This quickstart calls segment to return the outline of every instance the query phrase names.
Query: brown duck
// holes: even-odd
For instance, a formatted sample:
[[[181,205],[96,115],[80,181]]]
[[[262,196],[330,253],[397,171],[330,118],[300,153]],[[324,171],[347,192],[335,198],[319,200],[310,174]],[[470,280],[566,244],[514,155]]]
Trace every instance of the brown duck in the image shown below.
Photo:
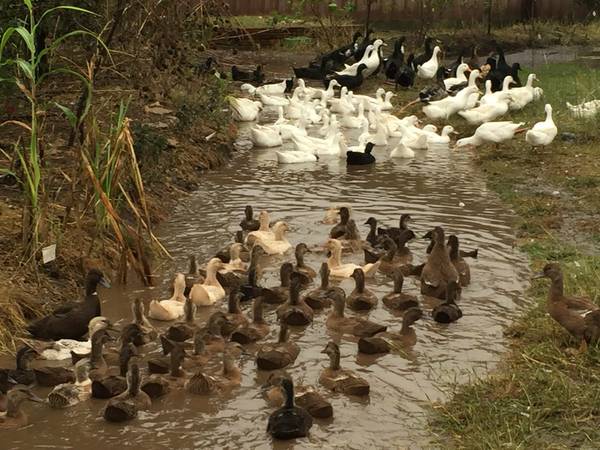
[[[254,218],[253,213],[253,209],[251,205],[247,205],[245,208],[245,215],[244,219],[240,222],[240,226],[243,231],[249,231],[247,232],[255,231],[259,230],[260,226],[260,222]]]
[[[421,293],[433,297],[445,300],[447,284],[452,281],[459,282],[459,276],[457,271],[451,261],[446,247],[444,231],[440,226],[434,228],[432,233],[434,244],[432,251],[429,255],[421,274]]]
[[[21,428],[29,424],[28,416],[22,411],[22,404],[26,401],[41,403],[45,401],[38,397],[29,389],[23,386],[18,386],[7,392],[7,406],[5,415],[0,415],[0,430],[4,430]]]
[[[321,283],[320,287],[312,290],[303,297],[306,304],[314,310],[318,310],[330,307],[332,303],[331,293],[335,291],[344,295],[344,291],[340,287],[334,286],[329,286],[329,278],[330,272],[328,262],[324,262],[321,266],[320,271]]]
[[[261,293],[264,303],[269,304],[283,304],[288,300],[290,293],[290,281],[293,270],[293,266],[292,263],[286,262],[280,267],[280,273],[281,285],[273,288],[263,288]]]
[[[564,295],[563,273],[558,263],[547,263],[543,269],[543,271],[535,275],[535,278],[550,278],[551,284],[547,300],[547,313],[574,337],[581,342],[583,347],[590,343],[597,343],[600,339],[600,311],[599,306],[592,302],[589,298],[570,296]]]
[[[448,239],[449,256],[459,275],[459,281],[461,286],[464,287],[469,286],[471,278],[469,265],[460,254],[459,241],[458,237],[455,235],[450,235]]]
[[[240,327],[233,332],[230,338],[232,342],[236,342],[243,345],[252,343],[262,339],[268,335],[270,327],[263,317],[263,301],[261,297],[256,297],[253,302],[253,319],[252,323],[248,323]]]
[[[409,308],[419,306],[418,300],[416,296],[402,292],[404,279],[402,268],[399,267],[395,269],[394,276],[394,285],[393,292],[385,295],[382,300],[385,306],[391,309],[396,310],[403,311]]]
[[[326,322],[327,328],[334,332],[346,334],[351,334],[358,337],[372,336],[380,332],[386,331],[387,327],[359,317],[344,317],[345,301],[345,295],[341,292],[332,292],[332,296],[334,303],[334,307]]]
[[[281,323],[281,325],[278,342],[265,344],[259,349],[256,360],[258,368],[262,370],[274,370],[281,369],[293,363],[296,359],[300,351],[299,347],[296,343],[288,342],[288,327],[285,323]]]
[[[379,333],[372,337],[368,337],[360,338],[358,342],[358,348],[359,352],[369,354],[389,353],[396,347],[400,346],[405,347],[416,345],[416,334],[412,326],[416,321],[422,318],[423,313],[420,308],[414,307],[408,309],[404,315],[401,329],[399,333],[389,332],[385,332]]]
[[[329,236],[333,239],[347,239],[347,235],[349,230],[348,227],[348,222],[350,219],[350,210],[346,207],[341,207],[339,211],[340,218],[340,222],[333,227],[330,232]]]
[[[338,345],[331,340],[322,352],[328,355],[330,360],[329,366],[322,371],[319,377],[319,382],[325,387],[333,391],[348,395],[361,396],[365,396],[369,395],[370,389],[369,383],[364,379],[358,376],[348,369],[342,369],[340,365],[340,350]]]
[[[368,311],[377,305],[378,301],[376,295],[365,287],[365,276],[363,270],[358,268],[353,271],[352,277],[355,281],[355,287],[351,294],[346,299],[346,303],[349,308],[355,311]]]
[[[306,264],[304,260],[304,255],[311,252],[305,243],[299,243],[295,249],[295,253],[296,263],[294,267],[294,271],[300,274],[302,281],[302,285],[306,286],[312,283],[312,282],[316,276],[316,271]]]
[[[277,308],[277,316],[280,322],[295,326],[304,326],[312,323],[314,312],[300,297],[300,291],[303,279],[301,275],[294,271],[291,276],[291,282],[289,298],[287,302]]]
[[[448,283],[446,291],[446,301],[435,307],[432,311],[432,316],[435,321],[439,323],[451,323],[456,321],[461,318],[463,314],[461,308],[455,303],[458,297],[459,285],[455,280]]]

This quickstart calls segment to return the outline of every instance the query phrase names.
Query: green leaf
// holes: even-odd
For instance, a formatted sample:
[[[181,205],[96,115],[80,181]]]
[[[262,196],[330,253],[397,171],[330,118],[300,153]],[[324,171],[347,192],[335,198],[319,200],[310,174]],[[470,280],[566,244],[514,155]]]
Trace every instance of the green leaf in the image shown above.
[[[86,102],[84,109],[80,118],[79,119],[79,124],[84,119],[88,112],[91,105],[92,91],[92,86],[88,79],[80,73],[74,71],[70,69],[64,68],[57,68],[46,73],[38,80],[38,84],[42,82],[46,77],[59,73],[71,75],[81,80],[86,88],[87,89]]]
[[[1,64],[2,60],[4,49],[7,43],[16,29],[15,27],[8,27],[4,32],[0,41],[0,62]]]
[[[58,103],[59,102],[54,102],[55,106],[59,108],[63,113],[66,117],[71,127],[75,128],[77,124],[77,118],[75,113],[69,108]]]
[[[31,54],[34,55],[35,53],[35,44],[33,36],[28,30],[23,27],[17,27],[15,31],[20,34],[23,40],[26,44]]]
[[[31,9],[32,11],[33,7],[31,0],[23,0],[23,3],[27,6],[30,11]]]
[[[34,80],[34,73],[33,66],[28,62],[20,58],[16,58],[15,62],[18,66],[27,76],[30,80]]]

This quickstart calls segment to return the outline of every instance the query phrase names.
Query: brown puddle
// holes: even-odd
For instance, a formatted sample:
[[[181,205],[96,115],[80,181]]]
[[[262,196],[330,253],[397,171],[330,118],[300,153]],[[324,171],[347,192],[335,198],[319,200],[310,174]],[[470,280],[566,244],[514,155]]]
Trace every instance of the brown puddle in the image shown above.
[[[291,333],[302,349],[297,361],[287,371],[297,383],[315,385],[327,358],[320,352],[331,338],[340,343],[343,367],[355,370],[372,384],[369,401],[354,400],[342,395],[324,393],[334,406],[334,420],[315,422],[309,438],[293,443],[275,443],[275,448],[366,448],[375,446],[424,447],[430,440],[426,413],[432,402],[445,400],[454,382],[466,382],[473,374],[483,375],[492,368],[505,349],[502,331],[524,304],[529,272],[526,257],[514,248],[515,239],[510,225],[512,218],[471,165],[469,154],[442,148],[420,152],[411,160],[388,159],[389,150],[373,150],[379,162],[372,168],[347,169],[344,160],[329,157],[316,163],[278,166],[274,149],[247,149],[248,124],[242,124],[238,144],[243,150],[226,168],[202,175],[201,189],[180,204],[159,231],[162,240],[176,260],[161,269],[158,289],[136,288],[101,290],[104,314],[114,320],[129,321],[131,299],[138,296],[148,300],[169,298],[169,283],[175,271],[187,272],[186,255],[194,253],[204,262],[233,237],[246,204],[270,211],[272,220],[285,220],[291,224],[290,242],[306,242],[310,247],[324,244],[330,227],[321,223],[326,209],[333,205],[350,204],[364,239],[368,227],[361,225],[372,215],[383,223],[396,226],[400,213],[410,213],[413,218],[412,228],[419,237],[437,224],[460,236],[463,249],[480,248],[479,260],[470,260],[473,284],[464,290],[461,302],[464,318],[448,326],[437,324],[430,318],[431,303],[423,302],[425,317],[416,324],[417,345],[403,354],[391,354],[376,358],[357,357],[356,341],[332,335],[325,328],[326,313],[316,314],[314,323],[305,330]],[[267,375],[257,372],[252,354],[241,355],[242,386],[225,397],[192,397],[179,390],[153,403],[151,410],[126,425],[107,424],[98,414],[105,402],[96,399],[63,411],[52,410],[43,405],[25,405],[33,424],[24,429],[2,433],[2,448],[18,449],[47,448],[105,449],[113,445],[122,448],[269,448],[273,445],[265,430],[270,409],[262,398],[260,387]],[[380,304],[368,317],[398,331],[401,321]],[[271,258],[262,284],[269,286],[278,284],[278,266],[293,256]],[[392,279],[379,275],[367,285],[380,297],[392,289]],[[427,242],[419,239],[409,243],[417,262],[422,260]],[[317,270],[325,256],[315,253],[307,255],[307,263]],[[406,279],[405,290],[418,294],[418,280]],[[206,308],[197,315],[202,323],[214,309]],[[362,263],[362,253],[345,257],[349,261]],[[275,324],[274,309],[267,310],[268,323]],[[353,283],[345,280],[341,285],[350,293]],[[346,133],[352,146],[358,133]],[[271,340],[278,331],[271,329]]]

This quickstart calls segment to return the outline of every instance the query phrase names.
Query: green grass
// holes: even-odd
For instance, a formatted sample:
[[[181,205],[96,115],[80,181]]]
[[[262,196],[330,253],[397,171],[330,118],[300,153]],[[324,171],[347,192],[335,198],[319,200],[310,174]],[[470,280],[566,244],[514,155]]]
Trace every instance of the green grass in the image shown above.
[[[492,376],[456,388],[453,398],[445,404],[436,406],[431,429],[447,447],[493,449],[502,448],[596,448],[600,438],[600,348],[592,348],[586,353],[577,353],[578,344],[544,312],[548,287],[547,280],[535,281],[528,293],[533,305],[506,332],[511,349]],[[520,138],[496,150],[485,146],[476,150],[476,163],[486,175],[489,186],[518,214],[516,229],[521,249],[530,256],[532,269],[539,270],[546,261],[559,261],[564,270],[566,291],[588,297],[600,304],[600,233],[597,215],[600,210],[599,130],[596,121],[573,119],[565,107],[565,101],[578,102],[594,97],[600,97],[600,93],[593,94],[600,84],[600,71],[583,69],[579,64],[554,64],[539,69],[537,73],[545,93],[545,101],[553,104],[559,130],[575,133],[578,139],[573,143],[564,143],[558,139],[546,150],[531,150]],[[543,118],[543,101],[512,115],[511,119],[525,122],[529,125]],[[469,130],[458,120],[456,128],[463,133]]]

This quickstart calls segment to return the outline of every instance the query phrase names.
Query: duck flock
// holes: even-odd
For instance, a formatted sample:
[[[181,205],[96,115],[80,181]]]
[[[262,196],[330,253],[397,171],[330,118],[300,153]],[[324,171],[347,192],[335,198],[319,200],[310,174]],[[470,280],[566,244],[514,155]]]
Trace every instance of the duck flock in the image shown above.
[[[537,78],[532,72],[523,86],[519,77],[520,63],[508,64],[500,46],[496,50],[497,57],[491,56],[481,62],[474,48],[468,61],[462,54],[446,68],[440,64],[441,49],[433,38],[426,38],[423,54],[405,56],[404,38],[395,40],[393,53],[387,58],[383,57],[382,48],[386,45],[382,39],[372,38],[370,33],[360,42],[358,32],[351,43],[317,58],[306,67],[294,68],[294,77],[280,82],[256,86],[250,83],[265,81],[261,65],[254,71],[240,72],[237,68],[232,74],[234,80],[247,81],[241,87],[248,97],[229,97],[234,120],[245,122],[265,121],[261,111],[278,110],[278,119],[272,124],[256,123],[251,129],[251,139],[256,147],[274,148],[279,163],[284,164],[313,162],[322,157],[337,157],[346,159],[349,164],[371,164],[376,162],[371,150],[388,149],[392,158],[413,158],[416,150],[451,145],[451,135],[456,133],[453,127],[442,123],[455,115],[461,116],[467,124],[478,126],[473,135],[457,140],[454,148],[503,143],[512,140],[517,134],[525,133],[525,141],[533,147],[544,147],[552,143],[558,131],[553,119],[551,105],[545,105],[546,118],[529,129],[524,128],[525,123],[499,120],[510,111],[519,110],[543,97],[543,89],[533,86]],[[418,99],[401,109],[422,103],[423,117],[436,123],[422,126],[417,115],[398,116],[392,113],[395,108],[391,101],[395,94],[380,86],[373,96],[355,93],[368,78],[385,79],[385,83],[409,89],[419,80],[425,86],[418,93]],[[360,129],[357,145],[349,146],[341,130]],[[307,86],[305,79],[320,80],[325,88]],[[294,149],[284,150],[281,145],[290,141]]]
[[[296,385],[286,372],[304,349],[288,338],[290,327],[301,333],[313,332],[305,327],[321,320],[329,331],[356,343],[356,352],[367,354],[396,354],[417,342],[413,325],[427,314],[435,321],[450,326],[464,315],[458,303],[472,282],[467,258],[478,258],[478,250],[463,251],[458,238],[437,225],[422,237],[431,241],[419,265],[408,244],[416,237],[410,226],[411,216],[402,213],[397,227],[382,227],[375,216],[366,221],[369,231],[363,241],[349,205],[328,210],[323,222],[331,226],[324,246],[310,248],[304,243],[293,244],[286,238],[291,226],[282,220],[272,223],[268,212],[263,210],[255,220],[252,206],[247,206],[235,239],[202,265],[191,255],[187,274],[175,273],[171,298],[144,303],[139,297],[131,303],[132,319],[121,318],[119,327],[103,315],[97,286],[111,288],[108,279],[97,268],[87,272],[84,301],[64,304],[50,314],[29,324],[27,337],[16,355],[16,368],[0,369],[0,429],[15,429],[29,424],[21,405],[26,401],[42,402],[53,408],[67,408],[93,398],[103,399],[102,417],[109,422],[127,422],[176,389],[192,395],[213,396],[234,392],[242,380],[237,361],[243,353],[254,355],[257,370],[271,373],[266,384],[258,387],[273,410],[266,429],[276,439],[306,437],[315,419],[331,418],[335,413],[328,397],[332,394],[369,397],[370,381],[341,366],[340,347],[331,340],[321,351],[328,359],[314,385]],[[450,71],[438,64],[439,48],[427,39],[424,55],[404,57],[403,40],[398,40],[389,59],[381,58],[382,40],[356,37],[351,44],[322,57],[316,64],[295,71],[297,75],[323,77],[325,89],[307,86],[299,77],[296,89],[292,80],[260,86],[242,85],[243,90],[260,99],[230,98],[234,115],[239,120],[256,120],[263,105],[277,107],[280,117],[274,125],[256,125],[251,132],[256,145],[275,147],[285,140],[293,141],[296,150],[277,152],[280,163],[313,161],[322,156],[345,157],[350,164],[371,163],[371,149],[387,145],[390,138],[399,138],[391,156],[406,157],[415,149],[449,144],[452,127],[446,125],[440,135],[433,125],[420,127],[416,116],[400,118],[390,113],[393,94],[379,89],[375,97],[352,94],[365,78],[380,72],[400,86],[411,87],[416,77],[439,80],[421,91],[426,116],[441,120],[459,112],[467,120],[482,124],[472,137],[459,140],[457,146],[499,143],[512,138],[523,124],[492,121],[512,108],[521,108],[540,97],[542,91],[532,85],[536,75],[531,75],[525,87],[509,88],[518,77],[518,65],[508,66],[500,50],[498,62],[490,57],[482,67],[459,58]],[[550,264],[541,275],[553,280],[551,316],[571,332],[588,342],[600,339],[600,314],[596,309],[584,319],[575,319],[569,309],[560,307],[570,301],[563,294],[560,267]],[[549,145],[557,133],[547,104],[548,119],[529,130],[526,139],[533,145]],[[369,312],[383,307],[403,317],[395,330],[369,320]],[[402,292],[405,277],[418,279],[421,293],[436,305],[424,312],[420,297]],[[394,280],[393,291],[379,299],[367,286],[386,275]],[[282,258],[286,261],[274,268],[280,272],[280,286],[262,286],[263,272]],[[358,145],[347,150],[340,128],[363,128]],[[318,272],[304,261],[307,253],[323,254]],[[39,398],[31,389],[34,385],[52,388],[46,399]],[[349,293],[337,285],[341,280],[352,278],[356,287]],[[245,73],[236,68],[235,75],[251,81],[258,70]],[[480,100],[476,82],[484,78],[487,92]],[[199,308],[211,311],[206,322],[196,318]],[[266,319],[264,309],[275,309],[275,324]],[[360,266],[346,259],[365,256]],[[357,62],[333,72],[352,57]],[[278,339],[270,341],[270,331],[278,329]],[[326,137],[308,136],[309,130]],[[293,89],[291,99],[284,96]]]

